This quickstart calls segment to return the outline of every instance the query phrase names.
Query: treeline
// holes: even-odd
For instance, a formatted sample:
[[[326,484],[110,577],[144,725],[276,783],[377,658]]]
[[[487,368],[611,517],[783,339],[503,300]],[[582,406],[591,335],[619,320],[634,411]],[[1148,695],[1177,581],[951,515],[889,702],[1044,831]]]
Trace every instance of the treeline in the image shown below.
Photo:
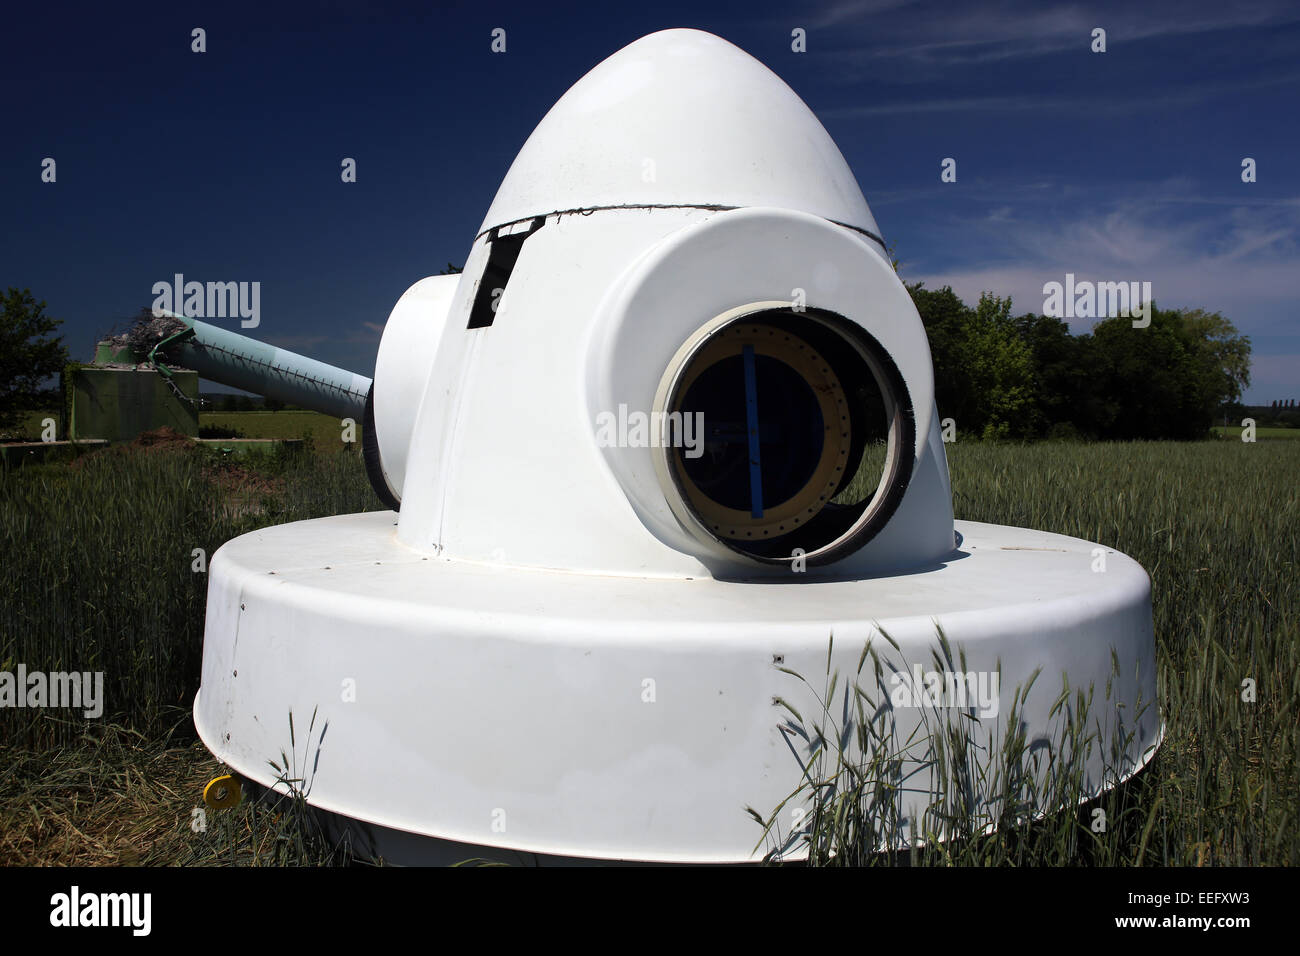
[[[1232,409],[1231,413],[1236,417],[1244,417],[1248,416],[1254,419],[1258,427],[1281,427],[1300,428],[1300,407],[1275,401],[1269,405],[1243,406]]]
[[[1101,319],[1089,333],[1073,335],[1065,321],[1039,314],[1011,315],[1011,300],[985,293],[974,308],[962,302],[950,287],[927,291],[918,283],[907,285],[928,333],[935,369],[936,401],[940,417],[954,419],[958,434],[986,438],[1191,439],[1205,437],[1217,416],[1234,407],[1249,382],[1250,344],[1223,315],[1198,310],[1161,310],[1152,302],[1149,327],[1135,328],[1130,317]]]

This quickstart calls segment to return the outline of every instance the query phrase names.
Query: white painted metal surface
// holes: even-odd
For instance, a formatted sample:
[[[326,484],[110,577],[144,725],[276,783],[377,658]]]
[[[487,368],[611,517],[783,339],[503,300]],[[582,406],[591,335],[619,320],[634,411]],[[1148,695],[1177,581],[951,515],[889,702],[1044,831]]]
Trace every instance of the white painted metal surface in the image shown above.
[[[769,206],[806,212],[879,235],[878,228],[855,179],[838,148],[811,111],[783,81],[755,59],[725,40],[700,31],[675,29],[648,35],[609,57],[574,85],[543,118],[514,161],[479,230],[561,210],[627,205]]]
[[[799,756],[774,697],[808,713],[816,699],[783,666],[822,686],[833,631],[832,669],[852,673],[868,640],[903,672],[929,664],[940,624],[968,671],[1000,676],[978,731],[1002,738],[1016,687],[1042,673],[1019,719],[1031,741],[1048,742],[1060,728],[1049,714],[1064,675],[1072,687],[1097,687],[1098,707],[1085,717],[1106,739],[1122,725],[1132,736],[1114,751],[1100,746],[1086,759],[1084,797],[1140,769],[1160,739],[1148,578],[1131,559],[1083,541],[1021,529],[954,522],[927,340],[910,298],[871,237],[876,225],[842,158],[808,109],[764,67],[720,39],[693,31],[670,31],[642,39],[597,67],[564,97],[529,140],[491,207],[484,227],[540,215],[511,269],[488,268],[498,234],[478,237],[461,276],[423,280],[398,303],[382,342],[375,384],[376,429],[388,483],[401,494],[401,511],[306,521],[233,539],[212,558],[198,730],[211,751],[242,774],[271,785],[266,761],[288,747],[288,713],[300,728],[315,709],[329,729],[298,756],[312,767],[311,803],[358,820],[444,841],[590,859],[735,862],[761,857],[760,831],[744,807],[770,812],[800,784]],[[700,329],[743,306],[775,302],[827,310],[878,341],[899,370],[915,419],[911,481],[885,528],[849,557],[797,573],[702,543],[675,512],[648,448],[599,446],[595,418],[620,406],[649,411],[672,356]],[[933,783],[919,768],[902,811],[918,814]],[[928,710],[901,705],[894,716],[904,737]],[[468,328],[476,299],[494,303],[483,327]],[[657,179],[643,180],[641,159],[654,159]]]
[[[567,856],[665,861],[732,862],[752,859],[762,831],[743,808],[769,813],[800,784],[799,763],[779,728],[788,714],[773,701],[782,696],[806,717],[818,709],[812,693],[775,662],[824,687],[829,636],[834,632],[834,668],[851,675],[876,622],[900,644],[896,655],[877,635],[875,645],[906,672],[914,662],[930,668],[936,622],[965,653],[968,672],[1002,668],[998,715],[979,724],[999,738],[1016,688],[1042,668],[1022,717],[1030,741],[1053,738],[1057,722],[1048,717],[1063,675],[1103,699],[1114,647],[1124,674],[1097,713],[1106,741],[1123,713],[1134,736],[1114,770],[1121,777],[1140,767],[1161,733],[1154,702],[1155,674],[1147,575],[1130,559],[1108,550],[1106,573],[1094,573],[1091,543],[1036,531],[958,522],[964,544],[947,562],[909,574],[848,581],[750,583],[576,574],[425,557],[394,541],[392,512],[293,523],[245,535],[221,548],[212,561],[202,689],[194,711],[204,743],[224,762],[265,785],[274,782],[266,761],[287,748],[290,709],[300,736],[312,711],[328,726],[322,744],[299,742],[298,766],[312,766],[311,803],[353,818],[446,840]],[[1104,747],[1088,760],[1088,790],[1102,789]],[[906,813],[924,802],[928,780],[914,777]],[[908,739],[920,712],[901,708],[898,740]],[[340,699],[348,680],[355,681],[355,703]],[[654,680],[654,703],[644,700],[645,680]]]
[[[449,306],[459,284],[460,275],[438,275],[420,280],[404,293],[392,311],[383,331],[376,361],[376,380],[382,383],[373,392],[376,433],[384,477],[393,495],[400,501],[406,468],[407,454],[416,416],[422,399],[427,373],[445,326]]]

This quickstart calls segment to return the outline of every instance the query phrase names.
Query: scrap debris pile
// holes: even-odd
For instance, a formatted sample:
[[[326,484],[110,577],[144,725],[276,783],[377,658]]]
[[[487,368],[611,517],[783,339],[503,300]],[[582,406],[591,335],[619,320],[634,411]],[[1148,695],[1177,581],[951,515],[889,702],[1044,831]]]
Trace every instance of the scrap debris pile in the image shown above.
[[[109,336],[104,340],[115,348],[129,348],[138,359],[138,367],[149,367],[148,354],[162,340],[183,330],[188,326],[180,319],[170,316],[156,316],[151,310],[145,309],[139,313],[130,329],[120,334]]]

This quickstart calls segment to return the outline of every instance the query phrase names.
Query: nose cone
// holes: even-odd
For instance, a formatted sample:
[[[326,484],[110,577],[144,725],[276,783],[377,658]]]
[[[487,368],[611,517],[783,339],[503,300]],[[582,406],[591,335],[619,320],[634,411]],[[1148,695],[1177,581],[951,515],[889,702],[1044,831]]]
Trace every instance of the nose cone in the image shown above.
[[[508,172],[483,223],[482,230],[552,212],[618,206],[768,206],[802,211],[879,236],[879,231],[856,180],[834,142],[804,102],[770,70],[734,45],[700,30],[673,29],[646,36],[604,60],[566,92],[532,133]]]

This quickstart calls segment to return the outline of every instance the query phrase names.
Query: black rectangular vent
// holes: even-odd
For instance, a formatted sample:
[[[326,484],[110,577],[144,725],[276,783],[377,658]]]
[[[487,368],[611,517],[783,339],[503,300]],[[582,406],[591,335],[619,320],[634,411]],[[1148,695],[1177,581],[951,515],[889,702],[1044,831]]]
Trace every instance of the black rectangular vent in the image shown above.
[[[531,221],[528,229],[502,236],[497,228],[489,234],[490,247],[488,260],[478,285],[467,328],[472,329],[488,327],[493,324],[497,307],[511,276],[524,241],[544,225],[545,217],[538,217]]]

